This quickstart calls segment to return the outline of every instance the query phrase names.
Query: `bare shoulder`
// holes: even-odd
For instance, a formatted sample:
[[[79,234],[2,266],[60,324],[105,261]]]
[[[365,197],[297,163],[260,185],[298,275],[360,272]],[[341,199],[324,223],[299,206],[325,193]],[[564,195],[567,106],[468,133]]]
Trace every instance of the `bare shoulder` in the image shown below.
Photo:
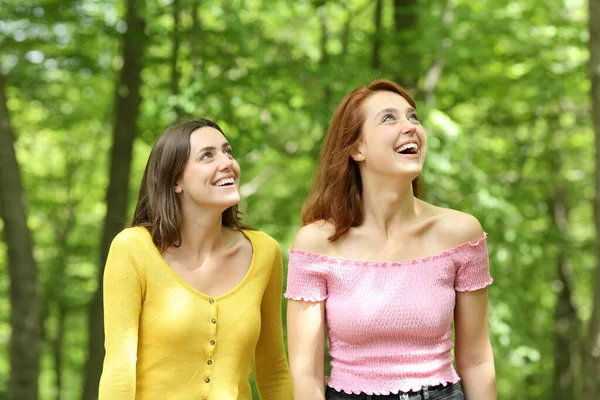
[[[317,221],[301,227],[295,236],[292,244],[292,248],[318,253],[327,254],[331,246],[328,238],[335,232],[335,228],[331,223],[324,221]]]
[[[484,233],[481,225],[477,218],[470,214],[447,208],[435,207],[437,216],[436,230],[449,247],[453,247],[468,242],[475,243],[482,238]]]

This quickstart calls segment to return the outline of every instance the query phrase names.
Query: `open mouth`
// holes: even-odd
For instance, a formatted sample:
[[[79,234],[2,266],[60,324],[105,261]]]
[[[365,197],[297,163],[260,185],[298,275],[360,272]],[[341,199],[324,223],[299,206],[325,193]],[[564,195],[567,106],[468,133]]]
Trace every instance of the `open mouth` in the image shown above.
[[[235,185],[235,179],[231,177],[227,177],[229,178],[224,178],[217,181],[213,183],[213,186],[220,187],[224,187],[231,186]]]
[[[419,146],[417,143],[413,142],[411,143],[407,143],[403,145],[396,149],[395,150],[396,153],[406,155],[414,155],[418,154],[419,150]]]

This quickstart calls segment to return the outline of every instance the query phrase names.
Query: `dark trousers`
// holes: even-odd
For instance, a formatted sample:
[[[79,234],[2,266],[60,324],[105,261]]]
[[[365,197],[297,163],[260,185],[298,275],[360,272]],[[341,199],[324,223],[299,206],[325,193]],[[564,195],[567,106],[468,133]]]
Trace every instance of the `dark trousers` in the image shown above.
[[[325,400],[411,400],[464,400],[465,398],[459,382],[454,384],[431,386],[424,386],[420,391],[401,392],[397,394],[383,395],[368,395],[364,393],[358,394],[347,394],[343,392],[339,392],[330,387],[327,386]]]

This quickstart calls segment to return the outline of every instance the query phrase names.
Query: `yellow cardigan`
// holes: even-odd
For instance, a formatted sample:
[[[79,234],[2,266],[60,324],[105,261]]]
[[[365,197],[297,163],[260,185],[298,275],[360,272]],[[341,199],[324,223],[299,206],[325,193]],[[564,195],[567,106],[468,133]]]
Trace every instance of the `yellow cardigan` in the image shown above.
[[[214,299],[194,289],[176,274],[164,260],[147,230],[141,227],[124,229],[113,240],[107,261],[104,276],[105,357],[98,400],[252,400],[248,379],[254,369],[261,400],[285,400],[293,398],[290,374],[285,354],[281,319],[282,261],[280,249],[276,241],[261,231],[243,230],[254,248],[251,265],[245,277],[234,289]]]

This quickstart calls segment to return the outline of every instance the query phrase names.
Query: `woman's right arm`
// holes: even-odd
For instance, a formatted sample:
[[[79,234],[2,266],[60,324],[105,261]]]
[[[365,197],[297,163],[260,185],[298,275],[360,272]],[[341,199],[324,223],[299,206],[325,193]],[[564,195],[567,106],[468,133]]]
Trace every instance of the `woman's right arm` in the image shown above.
[[[325,309],[323,301],[313,303],[293,300],[288,300],[287,313],[287,331],[289,360],[293,383],[294,399],[311,400],[321,400],[325,399],[324,388],[324,315]]]
[[[104,320],[105,342],[105,356],[99,390],[99,400],[135,400],[136,384],[136,371],[138,336],[139,318],[143,295],[143,282],[136,267],[133,251],[136,247],[132,242],[135,238],[129,236],[125,230],[113,240],[106,263],[103,280]]]

